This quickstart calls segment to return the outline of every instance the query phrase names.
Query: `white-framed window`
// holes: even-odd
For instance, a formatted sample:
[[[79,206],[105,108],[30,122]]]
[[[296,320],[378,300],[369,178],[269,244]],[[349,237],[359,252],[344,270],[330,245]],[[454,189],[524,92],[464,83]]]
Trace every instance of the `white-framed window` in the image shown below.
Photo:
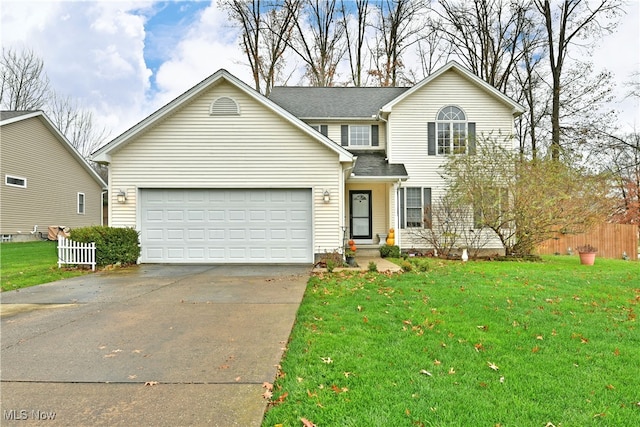
[[[398,196],[399,200],[400,220],[400,228],[427,228],[431,226],[431,188],[421,187],[404,187],[399,189]]]
[[[328,125],[310,125],[310,127],[319,132],[323,135],[326,136],[328,136]]]
[[[84,215],[85,213],[85,194],[78,191],[77,196],[77,213],[80,214]]]
[[[27,179],[22,177],[15,176],[6,174],[5,177],[5,185],[15,187],[23,188],[27,188]]]
[[[467,121],[465,113],[458,107],[449,105],[441,109],[437,116],[436,124],[437,130],[437,154],[441,155],[456,154],[463,154],[467,152]]]
[[[349,146],[371,146],[371,127],[368,125],[349,125]]]

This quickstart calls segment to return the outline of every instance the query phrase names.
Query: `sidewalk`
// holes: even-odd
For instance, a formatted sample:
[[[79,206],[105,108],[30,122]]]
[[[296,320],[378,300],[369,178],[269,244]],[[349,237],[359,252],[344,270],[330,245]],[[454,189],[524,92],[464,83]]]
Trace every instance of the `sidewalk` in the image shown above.
[[[339,267],[334,269],[334,271],[353,270],[368,271],[368,267],[370,262],[374,262],[376,264],[378,272],[390,272],[394,273],[403,271],[401,267],[394,263],[378,256],[372,255],[364,255],[362,256],[356,256],[356,262],[359,267]],[[314,267],[313,272],[325,272],[328,270],[326,268],[322,268]]]

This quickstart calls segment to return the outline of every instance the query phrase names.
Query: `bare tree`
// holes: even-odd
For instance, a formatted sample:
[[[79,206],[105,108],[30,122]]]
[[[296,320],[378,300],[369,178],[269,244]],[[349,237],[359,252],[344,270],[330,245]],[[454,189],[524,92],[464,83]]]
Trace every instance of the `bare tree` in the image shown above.
[[[78,103],[68,96],[59,96],[54,94],[51,102],[47,109],[49,116],[58,129],[65,135],[71,144],[83,157],[88,158],[90,154],[106,141],[109,135],[106,128],[98,129],[95,124],[91,110],[80,107]]]
[[[369,7],[369,0],[357,0],[349,2],[349,6],[355,5],[355,9],[351,14],[351,8],[346,5],[344,0],[341,0],[341,5],[340,9],[345,29],[345,34],[347,50],[346,51],[348,56],[351,75],[351,82],[358,87],[363,86],[363,64],[365,57],[365,37],[368,24],[367,20]],[[355,15],[355,30],[353,35],[350,24],[351,18]]]
[[[375,26],[377,33],[374,46],[371,50],[375,65],[375,69],[371,70],[370,74],[376,77],[380,86],[397,86],[402,83],[402,71],[404,64],[402,59],[405,52],[410,46],[417,42],[421,27],[419,15],[425,8],[424,2],[420,0],[383,0],[376,4],[378,20]]]
[[[251,69],[255,89],[268,96],[278,77],[278,73],[283,67],[284,55],[298,11],[300,0],[270,1],[254,0],[250,1],[238,0],[225,0],[219,4],[224,9],[228,11],[229,17],[241,29],[241,38],[240,45],[245,54]]]
[[[583,44],[587,34],[592,41],[605,33],[610,33],[615,27],[616,23],[608,19],[618,15],[622,12],[619,0],[599,0],[595,3],[581,0],[563,0],[558,6],[555,14],[549,0],[534,0],[535,5],[540,14],[544,17],[550,70],[552,79],[551,142],[550,146],[552,158],[557,161],[560,157],[562,148],[561,135],[561,94],[564,83],[565,62],[572,46],[580,39]]]
[[[49,80],[44,71],[44,62],[30,49],[23,49],[18,52],[15,48],[2,48],[2,61],[0,65],[0,92],[1,108],[8,110],[20,110],[24,111],[41,109],[48,102],[50,95]]]
[[[312,86],[334,86],[336,79],[337,66],[344,54],[346,49],[344,36],[346,31],[343,21],[338,19],[337,0],[303,0],[300,16],[295,23],[295,35],[288,44],[304,62],[306,69],[306,74]]]
[[[433,10],[440,15],[440,20],[436,21],[436,29],[443,33],[443,37],[449,42],[451,52],[457,56],[478,76],[499,90],[505,92],[514,69],[523,53],[521,45],[528,40],[523,40],[523,31],[528,19],[527,14],[530,3],[524,0],[505,1],[501,0],[475,0],[471,2],[461,2],[453,0],[439,0],[439,6]]]

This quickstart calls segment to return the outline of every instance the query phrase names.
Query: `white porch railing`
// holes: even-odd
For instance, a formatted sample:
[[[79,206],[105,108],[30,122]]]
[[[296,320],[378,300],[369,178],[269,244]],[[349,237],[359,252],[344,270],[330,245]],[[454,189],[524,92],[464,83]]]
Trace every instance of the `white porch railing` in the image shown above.
[[[87,243],[83,243],[70,240],[61,235],[58,235],[58,268],[60,268],[62,264],[81,265],[91,265],[93,271],[95,271],[96,263],[96,251],[95,242]]]

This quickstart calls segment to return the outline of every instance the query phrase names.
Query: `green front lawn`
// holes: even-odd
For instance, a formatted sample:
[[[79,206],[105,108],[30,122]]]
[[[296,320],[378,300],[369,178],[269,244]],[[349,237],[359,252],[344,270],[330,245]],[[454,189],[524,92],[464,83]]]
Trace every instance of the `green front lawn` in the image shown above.
[[[36,242],[12,243],[0,243],[0,283],[2,291],[13,290],[85,274],[92,270],[63,268],[57,269],[57,241],[38,241]]]
[[[577,256],[546,257],[542,263],[488,262],[448,262],[429,259],[422,269],[429,271],[390,275],[367,273],[333,273],[311,278],[276,382],[263,426],[302,426],[301,418],[321,426],[640,426],[640,331],[637,314],[640,297],[640,263],[598,259],[595,266],[580,266]]]

